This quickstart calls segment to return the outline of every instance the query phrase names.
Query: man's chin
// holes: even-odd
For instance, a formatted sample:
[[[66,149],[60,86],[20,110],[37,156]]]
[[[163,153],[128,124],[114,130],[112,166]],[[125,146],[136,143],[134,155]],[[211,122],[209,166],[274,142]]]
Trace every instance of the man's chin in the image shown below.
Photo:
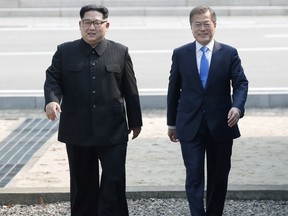
[[[203,45],[205,45],[209,43],[211,41],[208,39],[200,39],[198,42]]]

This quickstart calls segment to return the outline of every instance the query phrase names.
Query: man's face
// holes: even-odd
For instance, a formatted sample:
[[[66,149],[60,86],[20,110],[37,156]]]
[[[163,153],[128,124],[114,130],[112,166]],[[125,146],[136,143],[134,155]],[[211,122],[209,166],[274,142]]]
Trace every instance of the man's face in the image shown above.
[[[192,33],[194,37],[200,44],[204,46],[208,44],[213,38],[216,28],[216,23],[212,21],[209,10],[205,13],[201,14],[197,14],[192,17],[192,23],[191,25]]]
[[[103,20],[103,14],[97,11],[89,11],[84,14],[84,16],[80,22],[79,20],[79,25],[81,33],[81,35],[84,41],[93,47],[94,47],[105,37],[107,30],[109,27],[109,23],[107,20]]]

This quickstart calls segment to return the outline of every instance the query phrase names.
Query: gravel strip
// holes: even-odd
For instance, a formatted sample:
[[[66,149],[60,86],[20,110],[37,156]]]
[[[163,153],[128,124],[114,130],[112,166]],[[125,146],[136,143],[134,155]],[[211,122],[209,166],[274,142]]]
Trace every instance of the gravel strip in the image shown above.
[[[157,199],[152,198],[146,199],[128,200],[130,216],[190,216],[188,206],[186,199]],[[249,200],[241,201],[227,200],[223,216],[288,216],[288,201],[279,201],[265,200],[261,201],[257,200]],[[61,202],[61,203],[34,205],[29,206],[25,205],[0,206],[0,216],[66,216],[70,215],[70,208],[68,202]]]

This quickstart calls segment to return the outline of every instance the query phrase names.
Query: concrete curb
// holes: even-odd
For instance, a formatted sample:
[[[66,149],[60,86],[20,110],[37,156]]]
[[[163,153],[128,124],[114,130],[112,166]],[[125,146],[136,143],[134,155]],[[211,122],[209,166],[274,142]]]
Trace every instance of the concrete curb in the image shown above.
[[[282,16],[288,14],[288,6],[213,6],[213,8],[216,12],[218,16]],[[179,7],[174,7],[109,7],[110,15],[113,16],[183,16],[183,14],[188,14],[193,6],[189,6]],[[70,17],[79,16],[79,8],[74,7],[64,8],[0,8],[0,17]]]
[[[69,195],[69,188],[0,188],[0,205],[22,204],[25,205],[40,204],[49,203],[64,202],[68,202],[70,198]],[[288,185],[230,185],[227,194],[227,199],[234,200],[288,200]],[[127,198],[130,199],[153,198],[165,199],[172,198],[187,198],[183,186],[127,186]]]
[[[16,91],[4,90],[0,91],[0,109],[40,109],[44,108],[44,99],[42,90],[22,90]],[[288,107],[288,88],[257,88],[249,90],[248,98],[246,104],[246,108],[281,108]],[[139,89],[141,105],[143,109],[166,109],[166,97],[167,89],[153,89],[149,90]]]

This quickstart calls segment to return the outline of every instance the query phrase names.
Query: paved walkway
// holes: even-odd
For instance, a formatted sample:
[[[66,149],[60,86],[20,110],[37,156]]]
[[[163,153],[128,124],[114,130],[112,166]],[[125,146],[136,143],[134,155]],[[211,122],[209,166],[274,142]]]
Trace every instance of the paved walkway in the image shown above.
[[[288,165],[288,109],[272,109],[274,110],[248,109],[245,117],[241,119],[239,124],[243,136],[235,141],[232,160],[232,168],[230,176],[230,185],[255,185],[259,186],[271,185],[278,186],[287,185],[288,173],[287,169]],[[143,110],[144,126],[141,135],[135,140],[129,142],[127,161],[127,186],[184,186],[185,172],[180,152],[180,146],[169,141],[166,133],[165,110]],[[65,145],[56,141],[56,134],[54,134],[51,139],[42,146],[33,156],[23,169],[7,184],[6,188],[50,188],[69,187],[69,180],[67,159],[65,149]],[[0,141],[10,133],[27,117],[45,117],[43,110],[0,110]]]

